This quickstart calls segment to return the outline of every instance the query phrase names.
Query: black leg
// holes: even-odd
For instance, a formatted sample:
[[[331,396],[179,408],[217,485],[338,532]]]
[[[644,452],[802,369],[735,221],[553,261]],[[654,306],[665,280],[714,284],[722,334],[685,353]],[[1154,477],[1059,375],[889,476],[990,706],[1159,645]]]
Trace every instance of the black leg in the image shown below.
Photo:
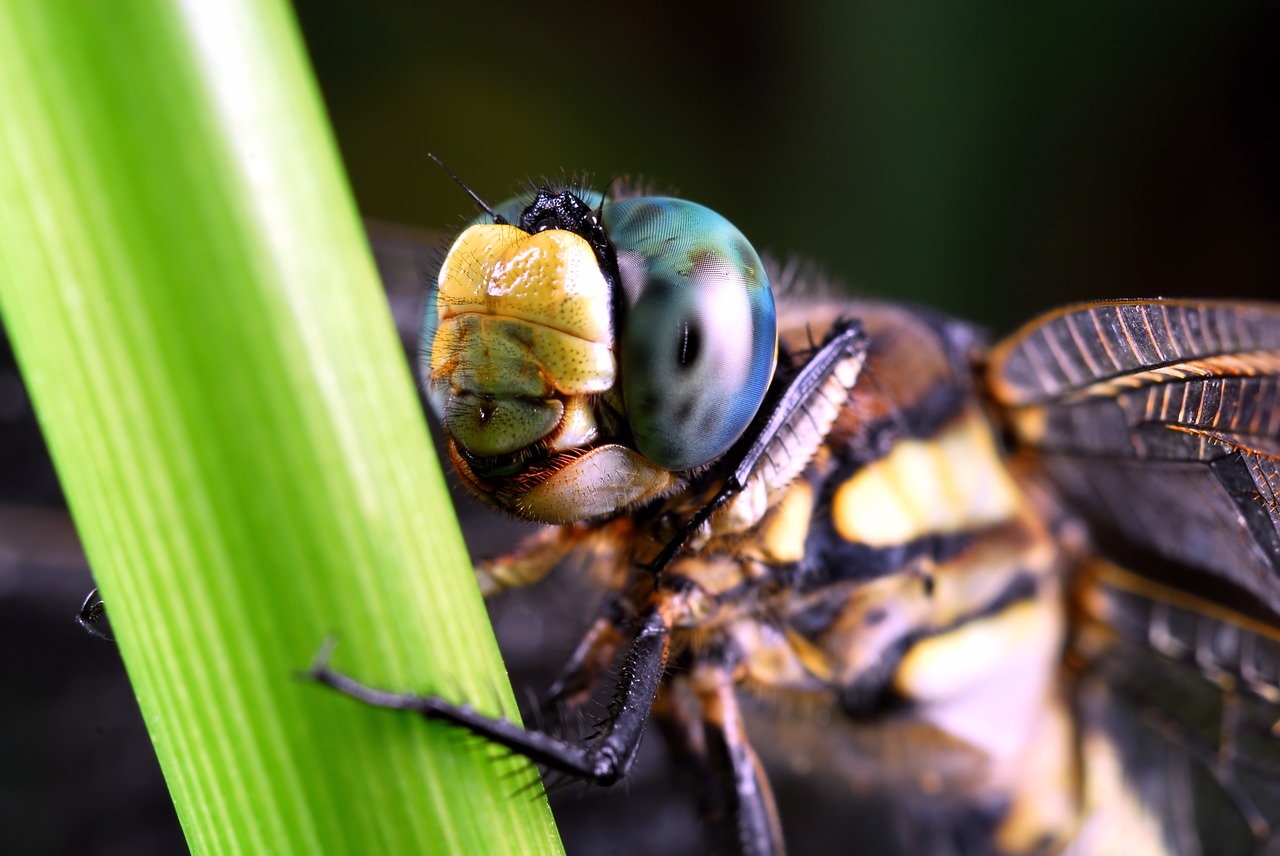
[[[309,672],[311,678],[356,699],[378,707],[416,712],[425,718],[449,722],[526,757],[541,766],[599,785],[612,785],[625,776],[631,768],[664,672],[668,651],[669,629],[656,608],[645,616],[627,652],[616,695],[610,709],[611,715],[600,735],[588,744],[575,743],[538,731],[527,730],[505,719],[488,718],[465,705],[455,705],[437,697],[394,693],[369,687],[329,668],[325,650]]]
[[[106,614],[104,601],[98,596],[98,590],[95,586],[85,599],[77,616],[77,621],[86,632],[94,636],[107,641],[115,641],[105,629]]]

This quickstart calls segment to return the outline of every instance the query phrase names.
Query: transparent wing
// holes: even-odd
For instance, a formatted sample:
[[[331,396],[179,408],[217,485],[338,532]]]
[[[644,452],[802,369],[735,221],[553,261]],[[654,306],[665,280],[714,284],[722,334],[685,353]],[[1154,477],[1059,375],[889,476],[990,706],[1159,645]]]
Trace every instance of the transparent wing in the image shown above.
[[[1098,531],[1230,582],[1280,613],[1280,305],[1150,300],[1106,302],[1067,308],[1037,320],[994,349],[989,378],[992,393],[1008,414],[1019,442],[1036,450],[1053,480]]]
[[[1280,421],[1280,306],[1223,302],[1114,301],[1067,308],[1034,321],[992,351],[989,385],[1022,449],[1033,451],[1065,498],[1088,520],[1103,551],[1132,567],[1136,575],[1103,560],[1094,561],[1077,579],[1072,657],[1080,672],[1077,706],[1095,829],[1124,830],[1151,823],[1173,854],[1272,852],[1280,817],[1280,632]],[[1086,824],[1076,847],[1101,847]]]
[[[1147,822],[1162,832],[1168,852],[1182,855],[1276,853],[1280,848],[1280,692],[1280,629],[1098,561],[1080,574],[1073,651],[1082,670],[1076,699],[1093,821],[1113,834]],[[1099,852],[1086,824],[1079,843],[1084,852]]]

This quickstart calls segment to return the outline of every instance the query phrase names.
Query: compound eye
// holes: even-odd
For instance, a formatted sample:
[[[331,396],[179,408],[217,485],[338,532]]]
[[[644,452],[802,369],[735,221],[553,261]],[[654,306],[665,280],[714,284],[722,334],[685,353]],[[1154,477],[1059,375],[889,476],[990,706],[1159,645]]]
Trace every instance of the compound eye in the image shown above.
[[[729,450],[745,430],[760,407],[773,374],[777,341],[776,316],[768,278],[757,253],[732,223],[708,208],[678,198],[640,198],[605,206],[605,224],[616,249],[627,306],[621,342],[621,371],[624,402],[637,451],[654,463],[673,472],[705,465]]]

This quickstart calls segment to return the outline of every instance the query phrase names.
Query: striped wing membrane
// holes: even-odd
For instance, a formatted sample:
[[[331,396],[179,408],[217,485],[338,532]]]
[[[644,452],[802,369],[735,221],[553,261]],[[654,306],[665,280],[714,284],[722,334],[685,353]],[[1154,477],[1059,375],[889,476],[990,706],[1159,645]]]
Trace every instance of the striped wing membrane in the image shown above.
[[[1255,304],[1173,301],[1117,301],[1068,308],[1034,322],[1001,345],[993,354],[991,388],[1011,416],[1019,441],[1036,449],[1059,487],[1096,527],[1182,564],[1228,580],[1280,615],[1280,306]]]

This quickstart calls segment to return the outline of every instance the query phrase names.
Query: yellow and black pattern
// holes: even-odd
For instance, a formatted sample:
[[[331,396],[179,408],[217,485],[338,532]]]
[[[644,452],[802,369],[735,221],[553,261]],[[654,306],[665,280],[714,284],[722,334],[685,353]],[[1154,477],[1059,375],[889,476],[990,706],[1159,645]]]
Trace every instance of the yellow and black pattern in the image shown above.
[[[886,304],[848,303],[835,306],[812,304],[794,315],[805,323],[781,331],[782,342],[801,349],[843,313],[864,322],[871,344],[858,383],[809,465],[780,494],[760,523],[744,531],[715,534],[672,565],[669,574],[689,581],[701,609],[678,620],[673,644],[705,648],[712,640],[735,651],[740,683],[765,696],[791,695],[811,712],[821,707],[866,723],[878,739],[865,745],[850,770],[878,769],[873,786],[849,780],[850,794],[892,791],[916,818],[922,840],[941,841],[949,834],[1001,842],[1008,852],[1027,852],[1040,843],[1066,839],[1077,818],[1070,729],[1044,726],[1063,719],[1056,677],[1065,635],[1061,552],[1040,512],[1033,510],[1015,474],[1009,469],[976,395],[970,363],[978,340],[968,326]],[[1058,791],[1029,798],[1032,773],[1056,775]],[[636,530],[635,550],[642,553],[654,535]],[[939,792],[947,794],[944,812],[930,804]]]
[[[546,189],[495,208],[459,240],[442,273],[438,318],[428,317],[427,375],[463,482],[487,503],[554,525],[476,570],[486,596],[536,582],[565,557],[576,556],[604,592],[595,621],[548,694],[559,703],[582,704],[616,661],[623,664],[612,706],[596,740],[585,745],[492,720],[436,697],[393,697],[394,705],[457,724],[560,772],[604,785],[624,777],[651,715],[674,755],[704,772],[721,793],[708,801],[713,844],[725,853],[780,854],[786,845],[768,781],[775,772],[802,769],[853,805],[877,806],[842,852],[885,854],[1252,854],[1280,844],[1280,389],[1280,306],[1222,302],[1110,301],[1051,312],[992,349],[972,326],[924,310],[880,302],[816,299],[793,287],[777,297],[776,327],[761,284],[773,277],[722,217],[714,253],[690,235],[643,280],[646,242],[668,227],[646,227],[644,241],[613,233],[604,195]],[[641,411],[656,382],[648,375],[628,396],[617,386],[647,367],[633,355],[661,349],[672,373],[690,371],[666,406],[675,414],[692,393],[723,394],[701,356],[750,352],[752,369],[733,367],[733,388],[755,388],[763,366],[772,372],[763,395],[731,408],[746,429],[706,445]],[[633,328],[627,302],[653,298],[696,270],[696,289],[751,286],[720,322],[702,296],[680,303],[667,345],[628,348],[620,339],[645,335],[654,308]],[[316,678],[374,704],[389,699],[320,664]],[[701,222],[707,211],[660,199],[643,210]],[[538,258],[491,255],[485,243],[546,248]],[[637,450],[641,434],[652,440],[669,467]],[[750,347],[732,340],[751,308]]]

